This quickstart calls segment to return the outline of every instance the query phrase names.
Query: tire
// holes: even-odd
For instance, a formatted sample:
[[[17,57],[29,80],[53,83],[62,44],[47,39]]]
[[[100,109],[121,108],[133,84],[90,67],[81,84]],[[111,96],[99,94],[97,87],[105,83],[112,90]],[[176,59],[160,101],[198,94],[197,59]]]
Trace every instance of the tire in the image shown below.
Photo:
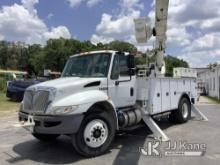
[[[37,139],[44,142],[47,142],[56,140],[59,136],[60,135],[54,134],[43,134],[33,133],[32,135]]]
[[[73,135],[72,136],[72,143],[76,151],[81,155],[87,157],[93,157],[98,156],[104,153],[108,150],[114,139],[115,135],[116,127],[115,122],[111,116],[106,112],[101,112],[100,108],[96,107],[95,109],[99,111],[93,111],[93,112],[85,116],[85,117],[77,133]]]
[[[169,116],[169,120],[170,122],[183,123],[187,122],[189,120],[191,116],[191,104],[189,100],[187,98],[183,97],[180,101],[178,107],[178,109],[174,111],[172,111],[172,112]]]

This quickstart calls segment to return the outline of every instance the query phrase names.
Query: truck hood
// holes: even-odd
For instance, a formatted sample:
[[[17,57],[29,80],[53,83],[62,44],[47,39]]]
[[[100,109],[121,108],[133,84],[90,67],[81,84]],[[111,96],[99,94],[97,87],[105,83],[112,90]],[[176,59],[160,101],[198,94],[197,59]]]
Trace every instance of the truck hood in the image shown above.
[[[69,77],[64,77],[66,78],[61,78],[53,80],[48,81],[34,85],[29,87],[28,90],[35,90],[42,89],[49,90],[53,89],[55,92],[55,100],[58,100],[65,97],[78,92],[81,91],[91,90],[98,89],[103,83],[106,79],[107,78],[87,78]]]

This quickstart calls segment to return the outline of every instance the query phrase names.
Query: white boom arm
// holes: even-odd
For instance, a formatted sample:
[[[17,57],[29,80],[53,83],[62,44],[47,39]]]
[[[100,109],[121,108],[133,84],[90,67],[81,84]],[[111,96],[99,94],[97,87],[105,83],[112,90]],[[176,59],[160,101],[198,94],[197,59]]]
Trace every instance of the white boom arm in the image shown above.
[[[155,33],[156,41],[155,50],[156,60],[156,64],[159,70],[161,70],[161,69],[164,64],[164,54],[166,46],[166,38],[167,24],[168,8],[169,0],[156,0],[156,6],[155,23]]]
[[[157,70],[161,73],[162,66],[163,67],[165,67],[164,56],[164,54],[166,46],[166,38],[167,24],[168,10],[169,0],[156,0],[155,22],[155,26],[152,30],[147,20],[147,18],[142,18],[136,19],[134,20],[135,24],[135,31],[136,39],[138,43],[145,43],[149,40],[152,35],[153,34],[156,38],[155,48],[153,51],[153,52],[156,57],[156,64]]]

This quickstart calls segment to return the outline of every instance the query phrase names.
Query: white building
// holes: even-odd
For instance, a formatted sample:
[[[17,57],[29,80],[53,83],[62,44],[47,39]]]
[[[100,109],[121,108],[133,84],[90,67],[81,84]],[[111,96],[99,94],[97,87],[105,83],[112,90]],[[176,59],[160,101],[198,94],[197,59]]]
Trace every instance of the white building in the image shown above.
[[[205,90],[207,95],[214,97],[218,97],[220,100],[220,65],[217,66],[211,69],[206,68],[200,69],[202,68],[198,68],[197,71],[198,72],[198,80],[199,80],[204,84]],[[201,71],[199,73],[198,70],[198,69]]]

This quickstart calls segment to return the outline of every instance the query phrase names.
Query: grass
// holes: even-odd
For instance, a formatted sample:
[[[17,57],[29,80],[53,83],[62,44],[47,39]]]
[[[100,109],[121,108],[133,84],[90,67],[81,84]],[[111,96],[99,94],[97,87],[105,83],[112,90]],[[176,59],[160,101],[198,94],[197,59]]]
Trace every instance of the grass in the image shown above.
[[[216,97],[206,96],[208,99],[215,103],[220,104],[220,100]]]
[[[20,103],[16,102],[13,102],[8,99],[2,91],[0,91],[0,117],[8,115],[10,115],[10,113],[14,113],[14,112],[18,111]]]
[[[5,80],[0,77],[0,92],[3,92],[1,91],[5,92],[7,87],[6,86],[6,80]]]

